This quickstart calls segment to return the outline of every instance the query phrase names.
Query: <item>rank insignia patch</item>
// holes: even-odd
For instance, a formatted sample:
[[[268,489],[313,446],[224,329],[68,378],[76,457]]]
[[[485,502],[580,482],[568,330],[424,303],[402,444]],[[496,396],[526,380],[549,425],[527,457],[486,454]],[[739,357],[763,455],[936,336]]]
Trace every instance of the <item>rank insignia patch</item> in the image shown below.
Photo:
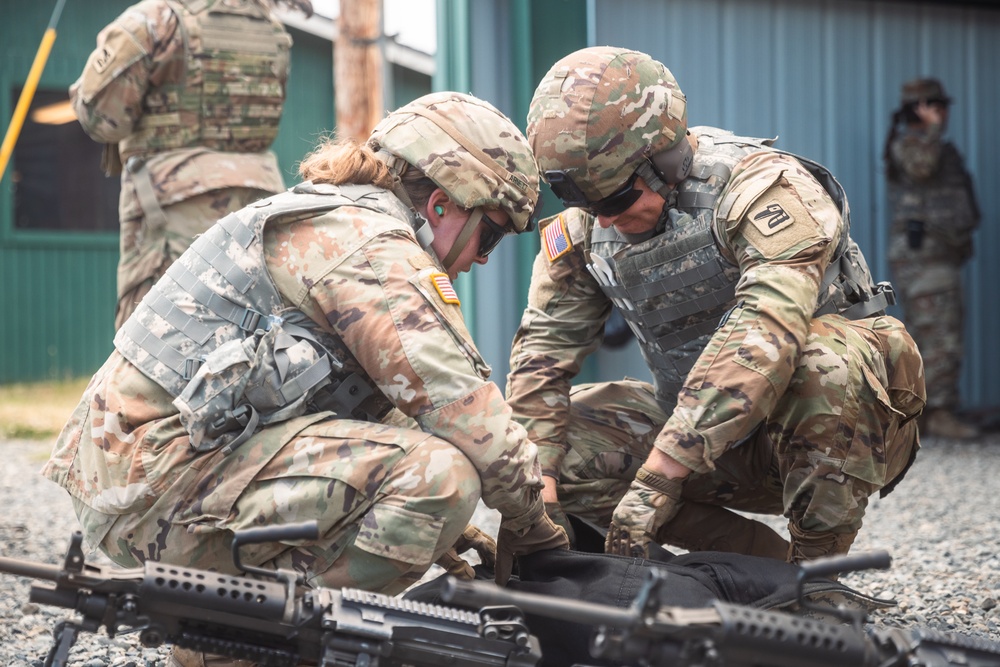
[[[438,272],[431,274],[430,278],[442,300],[446,303],[451,304],[460,305],[459,299],[450,279],[447,274]]]
[[[572,243],[567,233],[563,217],[564,216],[560,215],[544,228],[541,232],[543,248],[550,263],[568,253],[572,248]]]

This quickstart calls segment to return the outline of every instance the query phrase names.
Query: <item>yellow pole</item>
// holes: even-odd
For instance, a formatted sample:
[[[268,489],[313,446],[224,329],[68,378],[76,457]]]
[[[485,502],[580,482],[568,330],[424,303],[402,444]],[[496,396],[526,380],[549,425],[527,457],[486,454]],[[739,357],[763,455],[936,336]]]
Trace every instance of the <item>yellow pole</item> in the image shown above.
[[[0,147],[0,180],[4,175],[8,162],[18,138],[44,68],[56,37],[56,26],[66,0],[58,0],[56,6],[37,52],[24,87],[21,92],[10,124],[5,135],[3,143]]]

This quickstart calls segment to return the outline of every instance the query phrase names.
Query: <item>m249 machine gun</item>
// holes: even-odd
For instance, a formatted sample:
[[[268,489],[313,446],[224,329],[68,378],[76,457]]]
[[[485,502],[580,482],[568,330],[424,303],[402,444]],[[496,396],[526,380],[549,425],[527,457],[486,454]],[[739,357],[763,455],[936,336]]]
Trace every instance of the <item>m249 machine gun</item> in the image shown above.
[[[269,570],[240,564],[238,549],[241,545],[279,540],[316,539],[316,522],[239,531],[232,545],[235,568],[256,576],[237,576],[152,562],[136,569],[106,569],[85,564],[80,533],[74,533],[62,567],[0,557],[0,571],[50,583],[31,584],[29,599],[35,603],[76,610],[80,619],[60,622],[54,630],[54,642],[45,662],[46,667],[65,667],[71,648],[80,632],[105,632],[110,636],[135,631],[144,647],[168,644],[255,662],[262,667],[291,667],[297,665],[388,667],[534,667],[540,660],[540,649],[516,607],[484,608],[477,612],[417,602],[354,589],[305,588],[301,576],[289,570]]]
[[[316,526],[310,523],[237,532],[232,548],[235,568],[254,576],[238,576],[155,563],[129,570],[100,568],[85,564],[80,533],[74,534],[62,567],[0,557],[0,571],[41,581],[30,586],[30,601],[75,610],[80,618],[57,624],[45,667],[66,666],[70,649],[81,632],[137,633],[141,644],[151,647],[169,644],[255,662],[262,667],[289,667],[296,665],[387,667],[532,667],[556,664],[543,655],[545,644],[529,632],[527,622],[533,614],[594,628],[592,636],[575,638],[587,645],[589,659],[575,661],[576,665],[662,667],[1000,667],[1000,644],[989,640],[922,629],[865,628],[865,612],[814,605],[804,594],[804,582],[833,574],[889,566],[888,554],[881,552],[814,561],[800,567],[797,602],[803,611],[838,617],[834,621],[718,601],[706,608],[671,607],[659,602],[670,584],[663,571],[654,567],[630,607],[624,608],[500,588],[488,582],[446,578],[442,598],[452,606],[429,604],[352,589],[307,588],[298,573],[240,565],[239,546],[276,540],[316,539]]]
[[[466,607],[513,606],[523,611],[530,621],[531,614],[595,627],[588,649],[596,664],[654,667],[1000,667],[1000,644],[986,639],[926,629],[865,628],[866,612],[811,604],[804,592],[804,582],[833,574],[877,568],[888,569],[891,560],[887,552],[874,552],[855,556],[832,557],[802,564],[798,578],[797,604],[805,612],[812,611],[816,614],[769,611],[718,601],[708,608],[671,607],[660,604],[659,588],[671,586],[661,570],[651,569],[643,586],[629,608],[588,603],[499,588],[485,582],[448,579],[442,594],[443,601]],[[841,622],[816,619],[832,615]]]

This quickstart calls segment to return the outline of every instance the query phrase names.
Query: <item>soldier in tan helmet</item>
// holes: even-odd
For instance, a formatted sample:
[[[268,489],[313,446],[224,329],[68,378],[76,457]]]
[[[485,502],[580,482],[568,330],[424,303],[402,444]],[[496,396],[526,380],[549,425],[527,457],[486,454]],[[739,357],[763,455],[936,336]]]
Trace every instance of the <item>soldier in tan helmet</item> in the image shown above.
[[[871,496],[897,484],[919,448],[915,421],[925,402],[920,355],[900,321],[882,314],[892,295],[885,285],[874,285],[862,254],[850,237],[846,196],[831,173],[816,163],[773,149],[769,140],[738,136],[713,127],[688,127],[686,99],[669,69],[645,54],[621,48],[595,47],[574,52],[553,65],[537,87],[529,110],[527,134],[542,173],[567,210],[540,223],[541,250],[535,261],[528,304],[513,344],[507,398],[539,449],[550,516],[569,511],[608,526],[607,552],[643,556],[652,542],[699,550],[726,550],[797,561],[849,551]],[[585,357],[597,349],[612,306],[617,306],[632,327],[654,384],[631,380],[570,387]],[[770,528],[730,510],[787,516],[790,543]]]
[[[565,533],[545,516],[535,447],[513,416],[467,330],[452,279],[486,260],[503,237],[531,229],[540,179],[525,138],[512,122],[488,103],[460,93],[434,93],[387,115],[363,146],[350,141],[325,143],[301,164],[302,183],[283,193],[257,202],[219,220],[173,264],[115,336],[115,351],[91,382],[42,472],[69,491],[88,540],[124,568],[152,560],[227,572],[234,568],[227,551],[234,531],[250,527],[317,519],[321,536],[316,542],[259,545],[244,561],[300,570],[318,585],[398,593],[419,579],[437,560],[458,574],[472,574],[453,546],[475,544],[485,559],[493,557],[492,539],[466,529],[479,499],[502,515],[496,553],[498,578],[503,581],[515,556],[541,549],[569,547]],[[174,665],[199,665],[203,656],[175,648]]]
[[[907,326],[920,348],[924,363],[928,396],[922,432],[937,437],[966,439],[978,436],[978,428],[955,415],[959,402],[959,382],[964,346],[964,314],[961,270],[973,253],[973,233],[979,223],[980,214],[971,177],[956,146],[944,138],[951,100],[938,79],[922,78],[903,84],[900,107],[894,113],[884,152],[891,217],[888,256]]]
[[[120,237],[115,328],[120,327],[158,278],[195,238],[223,215],[256,200],[285,190],[276,157],[269,149],[278,132],[290,67],[291,36],[271,13],[272,0],[144,0],[128,8],[98,34],[96,46],[78,80],[69,89],[74,110],[86,134],[105,145],[103,168],[108,175],[121,175]],[[280,0],[311,15],[310,0]]]

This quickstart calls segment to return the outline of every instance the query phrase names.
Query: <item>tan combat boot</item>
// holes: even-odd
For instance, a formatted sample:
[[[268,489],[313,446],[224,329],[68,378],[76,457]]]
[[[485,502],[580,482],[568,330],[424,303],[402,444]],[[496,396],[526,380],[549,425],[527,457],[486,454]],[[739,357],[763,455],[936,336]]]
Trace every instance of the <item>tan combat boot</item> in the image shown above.
[[[791,540],[786,560],[791,563],[799,563],[825,557],[848,554],[858,532],[841,533],[802,531],[796,525],[789,523],[789,529]]]
[[[256,663],[246,660],[241,660],[217,655],[198,652],[176,646],[173,646],[166,663],[166,667],[256,667]]]
[[[979,436],[980,432],[974,425],[961,421],[949,410],[940,408],[929,411],[925,418],[924,434],[928,436],[950,439],[968,440]]]

